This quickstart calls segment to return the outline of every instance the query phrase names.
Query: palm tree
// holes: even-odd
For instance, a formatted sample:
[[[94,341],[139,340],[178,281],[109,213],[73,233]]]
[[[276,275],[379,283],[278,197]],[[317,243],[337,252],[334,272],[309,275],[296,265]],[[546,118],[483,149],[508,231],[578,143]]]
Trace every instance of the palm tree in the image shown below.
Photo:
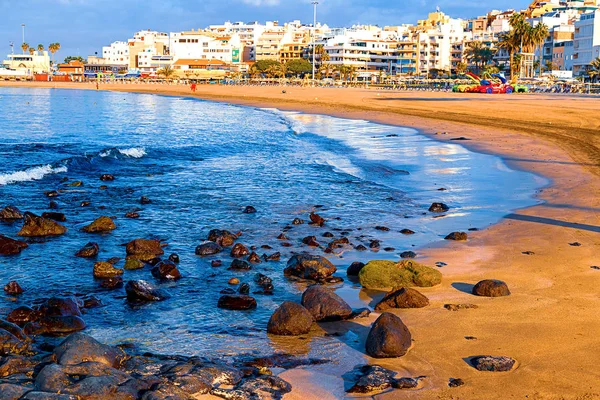
[[[539,75],[541,75],[542,71],[543,50],[543,46],[545,41],[549,34],[548,26],[542,23],[540,23],[531,29],[531,38],[532,44],[536,45],[539,49],[539,58],[540,64]]]
[[[157,72],[157,75],[162,75],[165,79],[169,80],[175,73],[175,71],[172,67],[167,65],[161,69],[160,68]]]
[[[34,56],[32,55],[36,52],[35,48],[31,47],[28,49],[28,50],[30,54],[30,55]]]
[[[37,48],[37,52],[38,50],[41,54],[45,49],[45,48],[43,44],[38,44]]]
[[[52,62],[54,65],[54,55],[60,48],[60,44],[58,43],[51,43],[48,47],[48,49],[52,55]]]
[[[556,66],[555,65],[552,61],[547,61],[545,64],[545,70],[548,71],[552,71],[554,70]]]
[[[516,29],[511,29],[510,31],[502,34],[499,37],[498,47],[505,50],[509,53],[510,77],[512,82],[514,78],[516,70],[515,65],[515,57],[516,53],[520,50],[521,43],[521,39],[518,35]]]
[[[595,83],[600,75],[600,57],[598,57],[592,61],[589,65],[587,69],[587,72],[590,77]]]
[[[27,52],[30,47],[28,43],[24,42],[25,43],[22,43],[21,47],[24,54],[26,53],[24,52]]]
[[[464,62],[458,62],[455,67],[455,70],[458,75],[462,75],[462,74],[466,73],[468,64]]]

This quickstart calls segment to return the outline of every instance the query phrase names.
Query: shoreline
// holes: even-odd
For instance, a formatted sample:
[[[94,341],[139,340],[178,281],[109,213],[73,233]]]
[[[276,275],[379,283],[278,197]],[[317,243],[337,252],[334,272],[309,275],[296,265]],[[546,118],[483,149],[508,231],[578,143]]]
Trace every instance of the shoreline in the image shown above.
[[[257,107],[276,108],[412,127],[443,143],[453,137],[464,136],[473,140],[458,143],[471,150],[499,156],[512,168],[529,171],[549,179],[549,185],[540,191],[537,197],[546,203],[517,211],[495,225],[472,235],[467,243],[445,243],[441,246],[427,246],[420,261],[429,264],[444,260],[448,265],[441,269],[444,276],[442,285],[421,291],[430,298],[431,306],[422,310],[402,310],[397,312],[412,332],[415,344],[407,356],[396,360],[368,360],[393,369],[428,376],[424,390],[401,392],[407,398],[517,398],[526,394],[538,398],[571,398],[600,396],[600,374],[594,372],[594,356],[587,350],[600,344],[590,333],[600,328],[597,318],[600,305],[595,289],[600,280],[599,272],[589,268],[600,263],[597,254],[600,228],[598,166],[593,157],[596,150],[582,151],[575,159],[592,161],[575,162],[564,151],[574,151],[572,146],[548,144],[538,137],[485,127],[402,114],[403,109],[357,111],[356,107],[367,97],[375,101],[376,97],[395,95],[413,99],[400,101],[400,106],[410,101],[435,104],[431,109],[441,113],[452,101],[443,98],[455,96],[444,93],[381,93],[359,89],[335,89],[291,88],[283,95],[278,87],[200,87],[196,95],[191,94],[186,86],[163,85],[159,91],[153,87],[136,90],[136,85],[105,85],[109,90],[191,97]],[[511,372],[498,374],[477,372],[460,359],[489,353],[514,357],[520,366]],[[322,399],[328,398],[320,375],[307,369],[286,372],[285,377],[296,389],[285,399],[308,398],[302,392],[311,390]],[[504,299],[481,299],[462,292],[459,283],[472,284],[483,278],[503,279],[514,294]],[[309,103],[313,96],[331,99],[341,94],[348,98],[337,109],[333,99],[325,110]],[[480,309],[451,312],[443,309],[443,303],[476,303]],[[459,103],[512,101],[503,96],[490,100],[484,96],[457,96]],[[556,102],[549,96],[529,95],[515,98],[517,109],[521,102]],[[466,385],[459,388],[447,388],[450,377],[465,379]],[[25,84],[9,85],[0,82],[0,86],[53,88],[55,84]],[[91,84],[63,84],[58,88],[95,89]],[[591,377],[589,387],[578,384],[578,378],[587,373]],[[377,399],[393,399],[395,392],[376,395]],[[255,93],[254,97],[240,97],[240,89]],[[466,335],[478,337],[475,341],[464,340]],[[522,255],[523,251],[534,251],[534,256]],[[589,125],[596,123],[598,117],[590,117]],[[583,243],[581,247],[568,246],[574,242]],[[474,118],[479,112],[467,109]],[[596,108],[585,99],[586,107]],[[291,93],[300,99],[289,100]],[[582,111],[575,119],[586,117]],[[448,136],[434,134],[448,131]]]

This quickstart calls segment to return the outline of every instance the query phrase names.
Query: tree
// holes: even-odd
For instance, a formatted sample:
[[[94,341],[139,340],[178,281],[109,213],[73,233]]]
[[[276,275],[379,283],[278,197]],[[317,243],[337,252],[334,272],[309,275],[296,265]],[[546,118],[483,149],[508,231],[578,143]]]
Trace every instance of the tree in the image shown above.
[[[83,57],[79,56],[69,56],[64,59],[64,63],[67,64],[72,61],[79,61],[85,64],[87,62]]]
[[[600,57],[598,57],[592,61],[589,65],[587,69],[587,72],[593,82],[597,82],[599,75],[600,77]]]
[[[540,63],[539,70],[539,75],[541,75],[542,71],[543,50],[543,46],[545,41],[549,34],[549,30],[547,26],[543,23],[539,23],[533,28],[532,28],[530,33],[532,45],[539,47],[539,59]]]
[[[264,73],[272,67],[275,66],[279,69],[280,62],[275,60],[258,60],[253,66],[257,72]]]
[[[30,54],[31,55],[33,56],[36,51],[35,48],[31,47],[28,49],[28,50]]]
[[[42,44],[38,44],[37,49],[37,51],[41,52],[40,53],[44,51],[45,49],[44,45]]]
[[[473,62],[477,71],[480,72],[483,68],[486,65],[493,59],[494,51],[487,45],[480,41],[474,41],[469,43],[465,53],[467,60]]]
[[[556,67],[556,65],[551,61],[547,61],[545,64],[545,70],[548,71],[553,71]]]
[[[312,68],[312,64],[308,60],[302,59],[294,59],[287,62],[286,66],[289,73],[296,76],[305,74],[311,72]]]
[[[499,37],[498,47],[507,51],[509,55],[510,74],[511,82],[514,78],[516,70],[515,65],[515,55],[519,50],[521,45],[521,41],[515,29],[511,29],[510,31],[502,34]]]
[[[461,75],[466,73],[467,69],[467,63],[463,62],[458,62],[455,67],[456,74]]]
[[[157,73],[158,75],[162,75],[164,78],[168,80],[169,79],[175,74],[175,70],[170,66],[166,66],[158,70]]]
[[[486,65],[483,69],[483,73],[486,74],[490,75],[499,73],[500,71],[500,70],[497,66],[489,64],[490,65]]]
[[[30,47],[28,43],[24,42],[25,43],[22,43],[21,47],[23,51],[23,53],[27,52],[28,51]]]
[[[60,45],[59,43],[52,43],[48,46],[48,50],[51,52],[52,56],[52,63],[54,63],[54,54],[58,51],[59,51],[61,46]]]

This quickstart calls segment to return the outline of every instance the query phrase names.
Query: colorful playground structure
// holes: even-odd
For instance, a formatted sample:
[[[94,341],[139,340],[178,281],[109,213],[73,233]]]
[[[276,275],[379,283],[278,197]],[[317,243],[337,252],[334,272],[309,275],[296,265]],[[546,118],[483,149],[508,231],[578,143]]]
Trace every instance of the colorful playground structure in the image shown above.
[[[510,94],[514,92],[520,93],[527,92],[529,87],[515,83],[509,84],[504,76],[498,73],[494,74],[484,74],[483,78],[471,72],[467,72],[465,76],[472,81],[466,84],[463,83],[454,85],[452,89],[453,92],[467,93],[478,93],[497,94],[501,93]]]

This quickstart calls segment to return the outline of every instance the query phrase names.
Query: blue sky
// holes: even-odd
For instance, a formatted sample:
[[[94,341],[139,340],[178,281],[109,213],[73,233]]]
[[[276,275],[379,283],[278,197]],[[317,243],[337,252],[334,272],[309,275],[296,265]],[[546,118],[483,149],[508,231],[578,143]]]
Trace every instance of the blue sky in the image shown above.
[[[9,42],[13,41],[20,52],[22,22],[26,24],[26,42],[32,45],[60,42],[62,47],[56,58],[61,59],[68,55],[88,55],[101,50],[101,46],[117,40],[126,40],[136,31],[147,29],[166,31],[180,31],[220,23],[226,20],[246,22],[272,20],[284,21],[298,19],[304,22],[312,22],[312,7],[309,0],[63,0],[0,0],[0,57],[10,52]],[[484,14],[491,9],[525,8],[530,0],[320,0],[318,20],[331,26],[347,26],[357,23],[391,25],[415,22],[426,17],[427,13],[439,6],[441,10],[454,17],[466,18]]]

